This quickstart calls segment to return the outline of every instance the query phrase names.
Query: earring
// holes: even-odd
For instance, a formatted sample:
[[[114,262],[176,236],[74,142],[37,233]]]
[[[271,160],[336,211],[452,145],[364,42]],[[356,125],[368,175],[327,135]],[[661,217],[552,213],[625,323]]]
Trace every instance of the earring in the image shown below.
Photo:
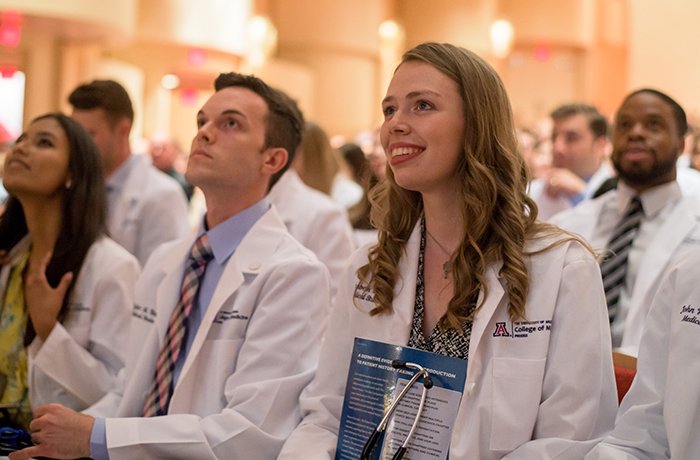
[[[72,181],[69,179],[68,179],[65,184],[65,188],[66,190],[70,190],[72,186]]]

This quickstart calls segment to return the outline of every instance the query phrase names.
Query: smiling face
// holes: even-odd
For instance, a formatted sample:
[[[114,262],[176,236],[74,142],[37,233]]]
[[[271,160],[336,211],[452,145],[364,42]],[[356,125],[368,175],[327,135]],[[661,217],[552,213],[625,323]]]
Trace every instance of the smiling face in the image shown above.
[[[381,142],[397,184],[405,189],[426,193],[439,191],[452,193],[460,188],[456,174],[460,159],[464,154],[465,119],[462,100],[456,83],[431,65],[420,61],[406,61],[397,68],[382,104],[384,119],[381,129]]]
[[[683,148],[684,138],[679,135],[671,106],[656,95],[642,92],[628,98],[618,111],[613,137],[613,146],[612,161],[621,179],[640,193],[651,187],[675,180],[676,172],[676,160]]]
[[[21,200],[25,197],[38,197],[44,199],[61,197],[68,178],[69,149],[67,137],[61,125],[55,119],[45,118],[33,122],[19,138],[14,146],[5,159],[3,183],[7,190]]]

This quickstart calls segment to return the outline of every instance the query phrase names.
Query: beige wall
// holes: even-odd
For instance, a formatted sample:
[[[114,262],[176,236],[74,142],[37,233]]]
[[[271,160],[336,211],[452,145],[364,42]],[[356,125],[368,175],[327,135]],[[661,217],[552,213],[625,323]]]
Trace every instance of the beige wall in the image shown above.
[[[301,64],[307,69],[314,84],[312,105],[306,109],[307,117],[316,121],[331,135],[339,134],[351,137],[360,131],[374,128],[376,124],[381,91],[376,84],[380,70],[378,29],[381,22],[388,17],[391,6],[384,0],[339,0],[331,2],[324,0],[268,0],[266,8],[279,33],[279,58]]]
[[[527,125],[547,117],[549,113],[560,104],[572,102],[583,102],[595,105],[605,114],[611,114],[626,90],[627,66],[627,0],[570,0],[559,2],[548,0],[537,0],[525,3],[514,0],[504,0],[499,15],[511,19],[516,32],[515,50],[499,67],[510,96],[517,118]],[[549,59],[535,59],[535,49],[538,45],[544,47],[550,51]]]
[[[495,66],[508,88],[517,117],[526,122],[545,117],[558,104],[575,100],[593,103],[610,115],[628,90],[642,86],[655,86],[678,98],[695,117],[700,116],[700,68],[695,57],[700,31],[696,25],[700,12],[700,1],[676,0],[661,5],[653,0],[314,0],[251,0],[250,11],[268,15],[278,30],[279,43],[275,56],[255,72],[296,97],[309,117],[317,120],[329,133],[351,137],[360,131],[374,128],[380,121],[379,105],[397,54],[383,51],[377,32],[384,19],[395,19],[405,30],[405,47],[429,40],[454,42],[474,50]],[[200,11],[203,5],[181,0],[130,0],[117,2],[77,0],[59,2],[34,0],[0,0],[0,9],[10,7],[25,9],[24,37],[20,49],[0,49],[0,63],[15,63],[27,73],[26,118],[65,106],[64,97],[75,84],[93,76],[102,59],[113,58],[143,71],[143,87],[139,96],[143,114],[143,134],[148,136],[167,127],[186,144],[191,137],[193,109],[182,105],[179,93],[170,93],[159,87],[162,74],[176,71],[183,79],[183,85],[199,89],[201,98],[210,93],[212,80],[220,71],[248,70],[244,57],[235,54],[236,44],[223,45],[201,31],[189,36],[179,27],[200,13],[187,13],[189,5]],[[489,25],[497,18],[510,19],[515,28],[515,44],[510,57],[497,59],[490,52]],[[191,45],[207,48],[209,60],[202,68],[190,68],[185,53]],[[533,50],[538,43],[548,46],[552,55],[545,61],[535,59]],[[200,18],[196,24],[211,23]]]
[[[626,89],[627,17],[627,0],[438,0],[430,2],[429,8],[422,0],[401,0],[396,2],[397,15],[406,28],[407,45],[411,46],[424,41],[447,41],[464,46],[476,52],[493,65],[501,76],[508,90],[516,117],[524,124],[531,124],[548,117],[548,113],[559,104],[578,101],[594,104],[606,113],[610,112]],[[515,34],[512,54],[499,60],[491,51],[489,36],[491,23],[497,19],[508,19],[514,26]],[[550,51],[547,59],[536,59],[535,50],[538,45]]]
[[[498,2],[486,0],[432,0],[428,2],[421,0],[401,0],[397,2],[397,15],[406,29],[406,44],[408,48],[427,41],[449,42],[466,47],[483,56],[488,55],[490,46],[489,39],[489,28],[491,23],[495,18],[496,8]]]
[[[693,0],[677,0],[660,3],[653,0],[632,0],[630,4],[630,48],[628,82],[627,86],[630,90],[648,86],[654,87],[669,94],[676,99],[698,123],[700,116],[700,60],[698,50],[700,43],[700,2]]]

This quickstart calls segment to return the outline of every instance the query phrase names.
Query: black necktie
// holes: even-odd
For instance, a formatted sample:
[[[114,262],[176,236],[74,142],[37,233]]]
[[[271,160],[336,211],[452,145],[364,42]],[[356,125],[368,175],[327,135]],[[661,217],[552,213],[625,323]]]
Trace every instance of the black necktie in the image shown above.
[[[624,215],[618,224],[607,246],[607,252],[601,263],[601,270],[610,320],[611,324],[617,314],[620,295],[626,280],[628,256],[631,248],[640,226],[643,215],[643,209],[641,201],[638,197],[633,197]]]

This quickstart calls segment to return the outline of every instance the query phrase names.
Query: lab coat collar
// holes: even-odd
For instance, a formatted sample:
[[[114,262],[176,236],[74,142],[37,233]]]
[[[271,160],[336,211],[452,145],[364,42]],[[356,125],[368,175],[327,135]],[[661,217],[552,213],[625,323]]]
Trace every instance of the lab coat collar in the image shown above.
[[[294,201],[298,198],[298,190],[303,189],[305,185],[295,170],[290,167],[278,180],[268,193],[267,197],[269,201],[279,208],[297,206],[300,205]],[[291,215],[283,215],[282,218],[285,224],[289,227],[293,220]]]
[[[177,386],[184,384],[189,381],[188,375],[197,357],[218,312],[229,297],[234,294],[244,281],[246,275],[258,275],[271,258],[280,241],[286,233],[284,224],[275,210],[271,208],[259,219],[243,239],[226,266],[201,323],[185,361]],[[174,401],[177,387],[173,399]]]
[[[682,198],[682,193],[676,180],[650,188],[639,195],[642,202],[645,217],[649,219],[653,217],[671,202],[677,201]],[[624,183],[621,180],[618,186],[618,195],[617,208],[618,214],[622,217],[626,211],[629,204],[633,197],[638,193]]]

